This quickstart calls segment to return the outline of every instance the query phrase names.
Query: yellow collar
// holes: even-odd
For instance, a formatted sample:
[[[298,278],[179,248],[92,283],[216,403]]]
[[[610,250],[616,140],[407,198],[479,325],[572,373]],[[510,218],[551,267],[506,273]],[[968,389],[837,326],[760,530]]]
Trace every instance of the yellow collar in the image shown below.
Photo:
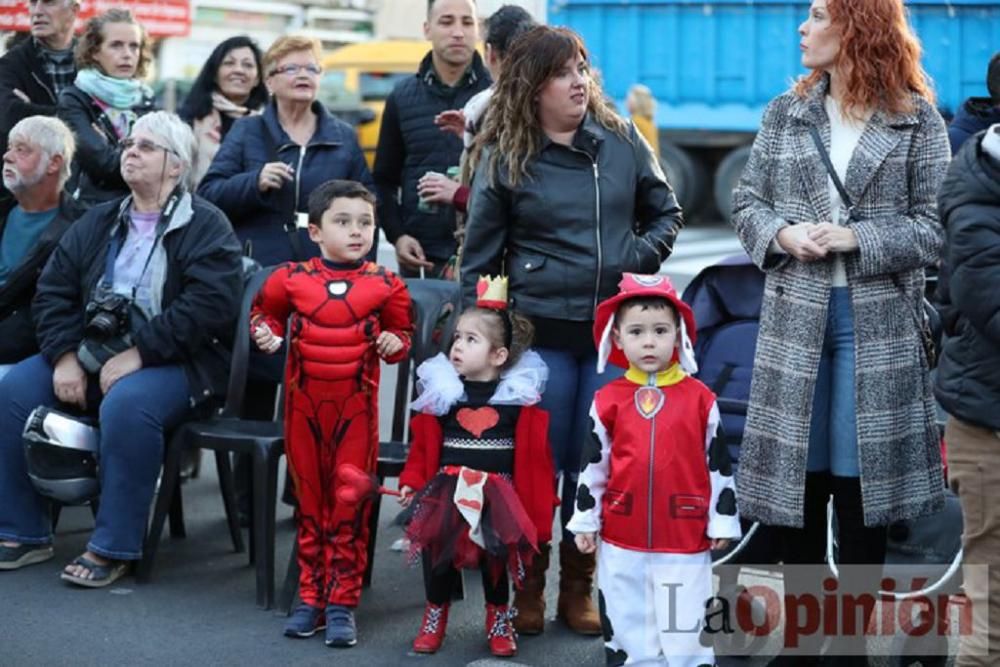
[[[687,375],[681,368],[679,364],[675,362],[669,366],[666,370],[651,374],[645,372],[631,365],[624,375],[626,379],[638,385],[663,387],[673,385],[682,381]]]

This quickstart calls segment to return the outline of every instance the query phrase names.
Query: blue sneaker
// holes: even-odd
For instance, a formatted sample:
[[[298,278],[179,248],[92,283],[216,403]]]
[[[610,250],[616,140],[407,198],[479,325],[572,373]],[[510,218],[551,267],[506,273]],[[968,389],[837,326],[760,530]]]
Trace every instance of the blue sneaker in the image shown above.
[[[353,612],[350,608],[339,605],[330,605],[325,609],[326,625],[325,642],[327,646],[344,648],[354,646],[357,642],[357,635]]]
[[[306,603],[302,603],[294,610],[285,627],[284,634],[286,637],[297,638],[305,638],[310,637],[320,630],[326,628],[326,620],[322,608],[314,607]]]
[[[29,565],[44,562],[54,557],[54,547],[50,544],[40,545],[22,544],[18,546],[0,545],[0,570],[14,570]]]

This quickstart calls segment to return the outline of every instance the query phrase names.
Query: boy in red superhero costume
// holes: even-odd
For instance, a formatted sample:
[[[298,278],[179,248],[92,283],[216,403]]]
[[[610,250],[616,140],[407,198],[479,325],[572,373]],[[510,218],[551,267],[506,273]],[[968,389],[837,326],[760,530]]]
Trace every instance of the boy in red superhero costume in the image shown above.
[[[595,428],[584,451],[575,513],[567,528],[576,534],[576,543],[582,553],[593,553],[598,532],[602,541],[598,557],[599,602],[608,665],[641,664],[697,665],[714,664],[713,650],[698,642],[707,600],[712,597],[711,549],[721,549],[741,534],[730,458],[721,437],[716,437],[720,417],[713,392],[688,374],[697,371],[691,344],[696,330],[691,308],[680,300],[667,277],[626,273],[619,285],[620,293],[598,305],[593,332],[598,344],[599,373],[607,360],[628,369],[625,375],[596,392],[590,414]]]
[[[301,603],[284,629],[287,637],[307,637],[326,627],[326,645],[345,647],[357,643],[353,610],[358,604],[367,558],[369,502],[358,505],[336,501],[336,468],[347,463],[370,473],[376,469],[378,448],[378,392],[380,360],[396,364],[408,354],[413,328],[410,296],[402,280],[388,270],[364,259],[374,242],[374,196],[358,182],[333,180],[321,185],[309,198],[309,237],[320,246],[322,258],[280,265],[268,279],[254,302],[251,318],[252,337],[263,352],[274,353],[285,335],[291,336],[285,376],[285,451],[298,502],[296,514]]]
[[[506,311],[506,279],[489,282],[481,278],[478,305],[465,311],[459,319],[448,358],[442,354],[423,363],[417,370],[420,395],[413,403],[412,446],[400,480],[403,505],[414,504],[407,530],[413,557],[421,550],[428,599],[419,633],[413,643],[415,653],[435,653],[445,637],[450,598],[458,568],[480,568],[486,604],[486,634],[491,653],[498,656],[513,656],[517,649],[511,619],[508,572],[519,587],[540,544],[551,541],[552,512],[557,503],[554,468],[547,440],[549,414],[537,407],[549,371],[537,353],[527,349],[533,332],[529,321]]]

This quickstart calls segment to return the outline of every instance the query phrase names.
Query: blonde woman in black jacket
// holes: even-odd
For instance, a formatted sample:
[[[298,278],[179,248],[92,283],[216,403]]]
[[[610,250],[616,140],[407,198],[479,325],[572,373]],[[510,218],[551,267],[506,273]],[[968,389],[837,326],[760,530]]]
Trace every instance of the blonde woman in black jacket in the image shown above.
[[[476,163],[461,271],[465,299],[472,303],[478,275],[508,273],[513,306],[534,321],[536,346],[551,374],[541,405],[552,414],[549,433],[555,461],[563,475],[562,524],[572,516],[582,445],[589,432],[589,407],[595,391],[611,378],[611,371],[597,375],[592,330],[596,303],[615,294],[623,272],[655,273],[671,252],[676,235],[683,224],[681,209],[652,152],[633,125],[615,113],[590,71],[586,50],[579,36],[565,28],[534,27],[515,42],[502,69],[472,160]],[[595,557],[577,552],[571,535],[564,530],[560,551],[560,590],[558,616],[582,634],[600,634],[600,624],[591,596]],[[549,553],[546,545],[515,600],[517,631],[526,634],[541,633],[544,623],[544,573]]]
[[[70,127],[77,139],[75,180],[68,186],[78,200],[88,205],[101,203],[127,194],[128,189],[120,173],[121,141],[127,137],[137,118],[155,109],[152,92],[142,81],[150,62],[149,40],[145,31],[128,10],[115,8],[89,20],[77,44],[75,57],[78,70],[74,84],[63,90],[59,97],[57,115]]]

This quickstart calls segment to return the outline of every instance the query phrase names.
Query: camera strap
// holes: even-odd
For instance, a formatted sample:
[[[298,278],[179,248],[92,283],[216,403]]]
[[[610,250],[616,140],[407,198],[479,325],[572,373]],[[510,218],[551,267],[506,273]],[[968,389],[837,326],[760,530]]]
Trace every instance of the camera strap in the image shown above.
[[[131,299],[135,303],[138,287],[147,271],[153,255],[171,221],[178,204],[184,193],[183,189],[179,184],[171,194],[161,212],[156,228],[156,235],[135,285],[132,286]],[[115,263],[128,229],[131,206],[124,206],[119,220],[121,227],[112,237],[109,243],[106,258],[105,272],[102,281],[105,288],[113,291],[114,283]]]

